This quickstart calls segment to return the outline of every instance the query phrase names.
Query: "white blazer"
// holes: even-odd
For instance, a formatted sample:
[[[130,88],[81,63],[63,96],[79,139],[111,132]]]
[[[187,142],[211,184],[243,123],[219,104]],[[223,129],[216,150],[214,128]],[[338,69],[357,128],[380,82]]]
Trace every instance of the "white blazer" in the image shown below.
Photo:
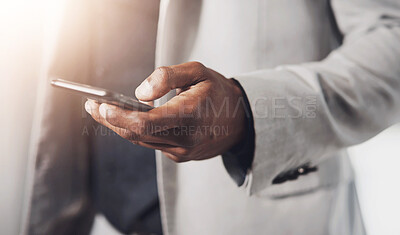
[[[158,180],[163,228],[166,234],[365,234],[354,185],[354,178],[346,152],[347,147],[365,141],[399,120],[400,96],[400,2],[396,0],[230,0],[162,0],[159,15],[156,61],[157,66],[171,65],[193,60],[199,61],[228,77],[234,77],[241,83],[251,103],[256,134],[256,145],[254,161],[242,187],[236,186],[225,169],[220,156],[206,160],[176,164],[158,152],[157,157]],[[61,162],[72,154],[77,157],[70,164],[77,167],[79,175],[70,176],[69,182],[74,186],[73,194],[67,195],[58,194],[63,203],[51,201],[46,213],[34,204],[30,213],[30,231],[40,228],[45,231],[66,231],[61,228],[77,226],[76,218],[86,218],[88,201],[84,185],[77,179],[84,179],[86,166],[82,161],[86,147],[83,140],[69,141],[70,151],[58,157]],[[36,168],[42,173],[34,179],[36,183],[29,198],[40,198],[35,192],[46,187],[45,194],[50,200],[54,196],[52,184],[62,180],[58,179],[45,187],[40,185],[46,181],[46,172],[52,170],[51,159],[45,164],[36,164]],[[273,179],[280,174],[295,169],[304,164],[317,165],[317,171],[280,184],[272,184]],[[101,3],[110,6],[117,4],[136,4],[123,0],[105,1]],[[55,145],[42,160],[59,153]],[[83,72],[88,69],[80,63],[75,63]],[[53,220],[45,222],[44,216],[53,216]],[[159,104],[167,101],[171,94],[160,100]],[[50,206],[56,206],[59,210],[50,210]],[[35,227],[34,219],[38,220]]]

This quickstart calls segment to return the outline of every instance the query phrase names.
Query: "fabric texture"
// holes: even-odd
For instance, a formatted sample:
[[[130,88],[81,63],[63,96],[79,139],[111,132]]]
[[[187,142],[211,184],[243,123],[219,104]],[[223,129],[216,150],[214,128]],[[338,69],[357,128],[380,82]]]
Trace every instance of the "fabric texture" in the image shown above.
[[[251,104],[255,131],[255,149],[254,160],[243,185],[239,187],[233,182],[220,156],[209,160],[176,164],[157,151],[156,161],[162,225],[165,234],[316,234],[365,234],[354,184],[354,178],[345,147],[367,140],[398,120],[400,69],[399,23],[400,3],[396,0],[301,0],[250,0],[246,1],[210,0],[161,0],[157,37],[156,67],[196,60],[228,77],[235,77],[243,87]],[[49,89],[47,74],[43,78],[38,121],[36,129],[41,131],[35,138],[32,152],[34,180],[29,186],[27,198],[32,205],[25,227],[30,234],[88,234],[93,216],[93,206],[88,189],[89,165],[87,139],[80,135],[80,116],[84,110],[76,107],[80,100],[67,99]],[[69,3],[73,6],[57,47],[58,51],[52,58],[52,64],[61,65],[56,71],[75,81],[87,82],[92,75],[117,77],[108,72],[110,68],[116,70],[127,61],[120,59],[111,64],[111,60],[133,52],[126,50],[115,50],[114,46],[130,47],[118,40],[121,35],[134,35],[138,28],[123,24],[124,34],[116,34],[113,25],[99,35],[115,35],[102,43],[91,41],[93,37],[82,37],[94,28],[93,22],[103,19],[96,27],[103,30],[109,21],[105,15],[112,11],[121,16],[132,16],[134,8],[144,15],[152,15],[139,6],[150,1],[100,0]],[[317,171],[280,184],[272,184],[273,180],[282,173],[305,165],[318,167]],[[90,45],[96,45],[100,53],[105,52],[96,63],[90,60]],[[156,103],[161,104],[174,96],[172,92]],[[130,72],[120,69],[120,76],[131,76]],[[149,51],[141,46],[138,51],[145,53]],[[130,61],[134,64],[141,62],[141,58]],[[93,9],[98,14],[93,18]]]
[[[400,96],[398,90],[400,83],[400,71],[398,65],[400,61],[400,49],[399,45],[400,31],[400,3],[394,0],[391,4],[378,1],[343,1],[337,0],[332,2],[339,26],[345,36],[343,45],[321,62],[282,66],[278,68],[255,72],[236,77],[248,93],[249,100],[253,105],[253,111],[263,109],[254,101],[261,98],[270,100],[283,97],[281,105],[285,107],[277,115],[287,118],[268,117],[264,119],[262,111],[255,118],[255,127],[257,139],[255,156],[251,174],[251,181],[248,187],[250,193],[258,192],[272,184],[272,179],[278,174],[309,162],[315,165],[322,161],[329,154],[343,148],[360,143],[370,138],[391,125],[399,121],[399,110]],[[303,110],[305,103],[291,104],[289,99],[314,100],[317,107],[312,115],[316,117],[289,118],[298,116],[298,110]],[[266,83],[269,85],[260,89],[260,83]],[[275,138],[275,136],[285,136],[285,138]],[[290,147],[285,143],[291,143]]]
[[[245,90],[252,108],[255,133],[255,152],[253,164],[242,187],[238,189],[228,174],[241,170],[226,169],[220,157],[204,161],[176,164],[158,152],[159,183],[163,229],[166,234],[257,234],[261,231],[272,234],[365,234],[354,188],[354,179],[345,148],[366,140],[398,121],[398,89],[400,73],[397,66],[399,62],[398,25],[399,4],[395,1],[349,1],[345,0],[323,1],[250,1],[233,3],[226,1],[177,1],[161,1],[161,6],[157,50],[157,66],[171,65],[193,60],[198,61],[228,77],[235,77]],[[273,184],[275,178],[283,173],[302,168],[304,165],[318,170],[278,184]],[[174,94],[170,94],[160,100],[160,104],[166,102]]]
[[[91,146],[92,152],[90,169],[91,175],[90,181],[91,197],[95,206],[99,213],[102,213],[113,226],[125,234],[137,233],[150,234],[162,234],[158,195],[156,179],[156,174],[155,151],[150,149],[135,145],[123,139],[104,127],[97,126],[98,133],[103,133],[103,135],[92,135],[93,142]]]

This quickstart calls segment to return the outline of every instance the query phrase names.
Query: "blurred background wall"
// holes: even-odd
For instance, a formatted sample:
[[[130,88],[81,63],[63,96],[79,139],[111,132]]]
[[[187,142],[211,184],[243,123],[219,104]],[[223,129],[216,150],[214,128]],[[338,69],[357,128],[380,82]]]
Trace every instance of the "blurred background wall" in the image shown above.
[[[50,35],[54,35],[61,15],[63,0],[0,0],[0,105],[0,179],[0,234],[19,234],[22,218],[27,168],[30,145],[30,140],[37,94],[37,85],[41,72],[41,68],[46,58],[46,49],[44,45],[49,45]]]
[[[14,0],[10,1],[0,0],[0,100],[1,104],[0,121],[0,234],[19,234],[23,207],[23,199],[29,152],[31,130],[34,114],[35,101],[37,94],[37,82],[41,72],[40,68],[46,59],[46,47],[49,43],[48,39],[56,30],[60,16],[62,12],[63,0]],[[357,186],[363,215],[368,233],[372,235],[391,234],[397,234],[400,230],[400,224],[397,220],[400,209],[400,189],[398,181],[400,174],[398,169],[400,165],[400,126],[394,126],[363,144],[350,149],[352,160],[356,173]],[[92,234],[116,234],[105,219],[99,215],[96,220]]]
[[[30,136],[36,95],[36,84],[39,73],[42,52],[43,24],[42,9],[33,2],[14,0],[12,1],[2,1],[0,7],[0,94],[1,110],[0,125],[1,129],[0,136],[0,234],[18,234],[21,219],[22,205]]]

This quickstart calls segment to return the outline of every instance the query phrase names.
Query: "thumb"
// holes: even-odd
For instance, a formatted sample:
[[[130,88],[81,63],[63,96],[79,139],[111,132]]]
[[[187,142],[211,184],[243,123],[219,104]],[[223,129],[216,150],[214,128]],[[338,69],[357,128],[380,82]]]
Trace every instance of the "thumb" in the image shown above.
[[[161,67],[157,69],[136,88],[135,94],[138,99],[142,101],[151,101],[160,98],[166,94],[171,90],[178,88],[184,88],[197,83],[205,79],[206,75],[207,68],[199,62],[189,62],[183,64],[166,67]]]

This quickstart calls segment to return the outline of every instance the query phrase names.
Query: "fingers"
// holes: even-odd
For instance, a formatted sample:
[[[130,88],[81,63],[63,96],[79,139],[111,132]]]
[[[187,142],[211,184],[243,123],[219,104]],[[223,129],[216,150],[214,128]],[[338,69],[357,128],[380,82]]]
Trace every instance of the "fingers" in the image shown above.
[[[99,104],[95,102],[90,100],[85,103],[85,108],[88,113],[99,123],[108,128],[112,130],[121,136],[121,137],[126,138],[129,136],[128,131],[122,128],[117,127],[112,125],[102,118],[98,111]]]
[[[161,67],[155,70],[147,79],[142,82],[135,92],[136,97],[140,100],[145,101],[151,101],[160,98],[171,90],[178,88],[183,88],[197,83],[206,77],[207,68],[199,62],[190,62],[188,63],[166,67]]]
[[[164,155],[176,162],[185,162],[189,160],[189,158],[185,155],[184,155],[187,151],[186,149],[181,147],[177,147],[159,144],[148,143],[138,142],[140,143],[136,143],[141,146],[158,150],[162,151]]]
[[[167,157],[174,161],[179,163],[188,161],[188,158],[184,158],[176,156],[173,154],[163,151],[163,154]]]
[[[137,138],[149,136],[155,137],[152,140],[156,140],[160,143],[167,143],[176,146],[189,147],[193,145],[193,138],[188,134],[187,128],[182,131],[180,128],[189,126],[192,121],[193,116],[179,114],[179,111],[175,110],[179,106],[169,103],[148,112],[129,111],[113,105],[101,104],[99,108],[99,112],[102,117],[107,123],[117,127],[125,129],[137,135]]]
[[[189,160],[188,156],[190,153],[190,146],[183,147],[179,144],[187,142],[184,138],[183,140],[178,136],[173,134],[163,135],[161,131],[153,134],[139,134],[121,127],[115,126],[107,121],[102,115],[108,116],[109,111],[105,110],[101,108],[105,104],[100,104],[92,100],[88,100],[85,105],[85,108],[91,115],[96,121],[110,129],[115,132],[122,137],[138,145],[145,147],[159,150],[163,151],[165,155],[171,159],[176,162],[184,162]],[[114,110],[129,117],[130,112],[136,112],[134,111],[129,111],[121,109],[114,106],[107,110]],[[117,123],[124,123],[124,121],[116,121],[116,119],[111,119]],[[111,106],[113,105],[105,105],[107,106]]]
[[[104,103],[99,106],[99,112],[102,118],[114,126],[126,129],[133,132],[140,134],[151,134],[161,132],[173,128],[178,125],[174,122],[173,117],[169,117],[166,113],[164,114],[160,112],[161,110],[145,112],[132,111],[123,109],[113,105],[109,105]]]
[[[117,127],[126,129],[132,131],[139,131],[135,129],[141,125],[137,123],[139,119],[140,112],[134,112],[130,111],[117,107],[113,105],[109,105],[104,103],[99,106],[98,107],[99,115],[100,113],[102,119],[103,119],[112,125]],[[142,116],[147,114],[145,112]]]
[[[161,106],[146,112],[142,112],[126,110],[113,105],[105,104],[104,103],[100,105],[99,110],[100,114],[106,121],[114,126],[126,129],[139,134],[153,134],[162,132],[171,129],[189,125],[194,116],[193,111],[194,107],[193,103],[197,102],[197,100],[191,101],[190,99],[186,101],[186,106],[184,103],[179,97],[174,97],[167,103]]]
[[[156,135],[152,133],[144,131],[141,129],[137,129],[133,130],[125,128],[122,124],[118,126],[114,125],[106,120],[103,116],[99,110],[101,105],[92,100],[88,100],[85,105],[85,108],[91,115],[96,121],[110,129],[115,132],[122,137],[130,141],[135,142],[148,142],[160,144],[165,144],[178,146],[179,140],[176,136],[171,138],[163,136],[161,132]],[[121,117],[121,121],[119,117],[111,119],[116,123],[123,123],[130,120],[122,118]],[[118,111],[122,113],[125,112],[130,112],[125,110],[121,109]],[[107,106],[112,106],[111,104]]]

